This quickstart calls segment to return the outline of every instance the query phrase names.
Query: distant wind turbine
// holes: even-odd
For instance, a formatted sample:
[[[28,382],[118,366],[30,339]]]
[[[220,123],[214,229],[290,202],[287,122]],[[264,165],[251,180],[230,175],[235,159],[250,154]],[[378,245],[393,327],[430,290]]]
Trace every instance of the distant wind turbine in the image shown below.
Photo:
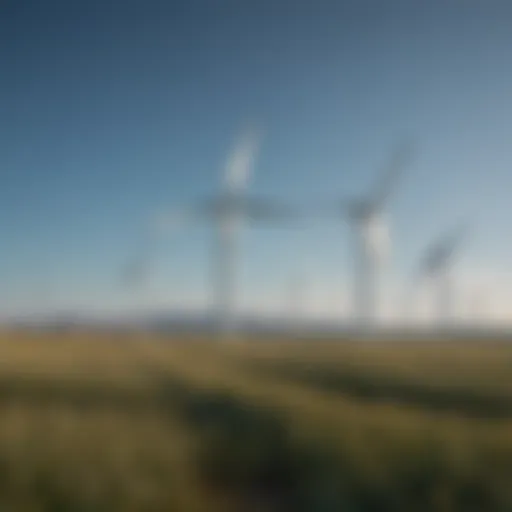
[[[420,262],[417,277],[421,282],[427,277],[434,286],[434,292],[437,297],[437,312],[436,316],[439,323],[444,323],[450,319],[453,312],[453,291],[452,270],[457,253],[460,251],[462,243],[467,236],[468,232],[468,224],[463,224],[450,232],[437,239],[427,247]]]
[[[157,238],[164,234],[167,220],[171,228],[179,227],[200,221],[212,222],[215,230],[211,256],[212,302],[216,326],[221,335],[231,334],[235,328],[236,290],[236,281],[238,262],[238,238],[244,222],[268,222],[287,221],[297,218],[293,209],[266,197],[248,196],[247,190],[260,138],[258,133],[253,129],[249,129],[239,139],[228,159],[223,178],[223,186],[219,193],[166,217],[161,217],[158,224]]]
[[[160,246],[161,241],[179,228],[184,225],[186,220],[183,214],[176,213],[172,216],[165,214],[160,214],[154,218],[149,226],[144,231],[139,255],[125,270],[122,275],[122,284],[130,288],[140,286],[147,283],[151,270],[154,264],[154,260]]]
[[[337,210],[348,222],[351,228],[353,239],[354,275],[353,302],[353,314],[356,321],[362,325],[370,325],[374,323],[378,314],[377,294],[376,283],[381,265],[390,250],[390,237],[388,227],[384,216],[384,212],[392,194],[412,154],[412,145],[408,143],[397,148],[388,166],[384,171],[379,180],[366,196],[355,198],[347,198],[338,203]]]
[[[289,280],[287,298],[289,309],[289,320],[291,323],[290,327],[294,332],[299,333],[304,322],[305,309],[308,284],[304,277],[300,275],[296,275]]]
[[[480,286],[475,289],[469,291],[467,295],[467,301],[466,318],[471,325],[478,326],[485,322],[487,313],[488,299],[487,288]]]

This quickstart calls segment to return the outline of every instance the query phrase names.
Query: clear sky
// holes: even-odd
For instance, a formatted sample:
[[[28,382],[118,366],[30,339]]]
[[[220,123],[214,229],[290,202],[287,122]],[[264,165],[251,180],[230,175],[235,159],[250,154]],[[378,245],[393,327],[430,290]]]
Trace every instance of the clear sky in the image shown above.
[[[198,0],[176,2],[149,0],[4,0],[0,5],[0,303],[3,313],[18,314],[59,309],[117,311],[133,307],[199,307],[205,305],[208,273],[209,232],[205,227],[178,233],[160,253],[150,286],[129,292],[118,283],[123,266],[136,254],[143,225],[157,210],[177,208],[219,188],[224,162],[237,134],[248,120],[257,120],[265,132],[250,188],[254,193],[268,193],[294,203],[329,200],[366,190],[386,162],[394,146],[409,136],[417,143],[417,157],[388,208],[394,247],[385,289],[388,314],[399,314],[403,284],[426,242],[470,213],[477,222],[457,267],[465,299],[484,289],[494,316],[507,317],[512,310],[512,245],[510,241],[512,173],[512,4],[504,1],[452,1]],[[302,229],[255,229],[244,233],[241,301],[248,309],[275,311],[286,307],[288,282],[298,276],[306,279],[306,309],[315,314],[341,314],[347,306],[350,265],[346,226],[341,220]]]

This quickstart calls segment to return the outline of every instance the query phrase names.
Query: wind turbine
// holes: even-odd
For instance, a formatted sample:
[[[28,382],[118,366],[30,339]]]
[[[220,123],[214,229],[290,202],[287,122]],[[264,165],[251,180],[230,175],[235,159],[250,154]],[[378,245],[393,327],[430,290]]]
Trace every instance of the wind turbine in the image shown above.
[[[290,220],[297,217],[293,209],[266,197],[248,196],[247,190],[260,138],[256,130],[252,127],[240,137],[228,158],[223,177],[223,186],[215,196],[205,198],[178,212],[166,217],[160,217],[156,239],[165,234],[166,220],[173,228],[197,222],[212,222],[214,229],[214,236],[211,256],[212,300],[214,319],[218,332],[224,336],[231,334],[235,328],[235,318],[237,297],[236,282],[238,266],[238,238],[244,222],[274,222],[282,220]]]
[[[154,260],[157,253],[160,248],[160,243],[173,232],[186,225],[189,217],[186,212],[176,212],[171,215],[164,213],[160,213],[153,218],[149,226],[144,226],[142,239],[140,245],[140,251],[137,258],[128,265],[121,277],[123,285],[130,287],[138,287],[147,282],[151,270],[154,264]]]
[[[468,317],[473,321],[473,325],[480,326],[485,323],[487,311],[488,303],[488,299],[487,290],[485,287],[481,286],[472,292],[469,298],[468,311]]]
[[[452,311],[453,289],[453,285],[451,272],[453,267],[455,257],[460,249],[462,243],[467,236],[468,228],[468,224],[462,224],[453,230],[437,239],[427,246],[420,263],[417,277],[421,280],[428,277],[434,286],[434,292],[437,297],[437,319],[441,324],[450,319]]]
[[[303,275],[297,274],[299,275],[292,276],[288,283],[287,295],[287,299],[289,310],[288,316],[291,330],[296,334],[299,334],[302,330],[304,319],[308,283]]]
[[[377,306],[377,294],[376,283],[381,265],[390,247],[390,241],[388,227],[384,217],[384,213],[393,192],[411,156],[412,147],[409,143],[398,147],[380,178],[366,196],[355,198],[349,198],[341,201],[339,208],[350,226],[352,232],[354,265],[353,312],[356,321],[365,326],[373,324],[378,313]]]

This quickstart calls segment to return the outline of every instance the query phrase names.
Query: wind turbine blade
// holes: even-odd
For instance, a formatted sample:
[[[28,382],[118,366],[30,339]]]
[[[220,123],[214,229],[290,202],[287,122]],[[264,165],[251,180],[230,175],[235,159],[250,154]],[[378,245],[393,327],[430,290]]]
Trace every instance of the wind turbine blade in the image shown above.
[[[154,245],[152,240],[145,236],[137,255],[126,266],[123,270],[121,276],[121,282],[123,286],[130,288],[137,288],[145,284],[148,280],[154,257]]]
[[[185,228],[191,227],[199,222],[214,221],[225,215],[226,209],[226,204],[224,198],[215,197],[207,197],[188,206],[183,208],[168,212],[161,212],[153,217],[149,225],[149,229],[150,237],[155,240],[161,239],[173,234]]]
[[[445,259],[447,260],[451,259],[456,252],[459,251],[464,241],[467,237],[469,233],[469,224],[465,223],[462,223],[454,229],[452,233],[449,235],[445,241],[444,246]]]
[[[376,185],[370,197],[373,211],[378,211],[382,208],[391,195],[403,173],[407,165],[411,160],[413,152],[413,145],[409,142],[398,147],[393,154],[391,159]]]
[[[274,222],[299,220],[303,217],[298,210],[282,202],[267,198],[257,197],[259,198],[249,198],[244,202],[243,214],[244,218],[250,222]]]
[[[453,255],[459,248],[469,233],[470,226],[468,222],[463,222],[447,233],[438,238],[428,246],[420,263],[419,274],[426,274],[435,272],[444,267],[450,260]]]
[[[313,219],[324,220],[330,219],[338,221],[341,217],[347,219],[352,218],[358,203],[351,198],[345,197],[345,198],[333,200],[324,200],[313,203],[301,210],[301,214],[306,217]]]
[[[252,169],[259,143],[259,135],[255,129],[251,128],[241,137],[228,159],[226,167],[225,182],[226,188],[232,192],[238,192],[246,188],[251,175]]]
[[[163,213],[164,212],[158,214],[151,220],[149,228],[150,235],[152,239],[157,240],[175,232],[189,224],[195,216],[193,210],[183,210],[183,211]]]
[[[122,275],[122,282],[129,287],[136,286],[140,286],[146,283],[149,278],[152,269],[161,243],[165,238],[181,229],[189,224],[198,217],[198,209],[189,208],[174,212],[156,214],[147,224],[142,235],[142,240],[139,247],[139,253],[135,259],[128,265]]]
[[[420,267],[420,275],[424,277],[429,277],[436,288],[437,296],[437,317],[440,322],[451,322],[451,308],[453,300],[453,284],[451,281],[451,267],[456,251],[460,250],[460,246],[468,234],[469,226],[469,222],[464,222],[443,236],[439,238],[432,244],[428,247]]]
[[[469,234],[469,224],[464,222],[455,228],[453,232],[447,241],[448,248],[451,253],[458,249]]]

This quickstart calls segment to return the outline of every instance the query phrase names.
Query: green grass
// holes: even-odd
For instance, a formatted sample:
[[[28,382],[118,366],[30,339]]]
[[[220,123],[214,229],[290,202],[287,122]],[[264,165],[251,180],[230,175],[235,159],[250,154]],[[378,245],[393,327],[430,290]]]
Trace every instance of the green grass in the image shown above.
[[[448,347],[426,350],[426,347],[407,347],[397,348],[377,346],[371,352],[368,347],[346,346],[331,346],[327,354],[324,347],[310,353],[286,349],[276,352],[276,347],[270,347],[270,351],[257,346],[239,355],[240,360],[247,370],[259,373],[263,376],[277,376],[306,384],[326,392],[352,397],[356,400],[368,402],[388,402],[407,405],[424,410],[457,412],[468,417],[497,418],[512,418],[512,352],[505,348],[461,350],[458,354]]]
[[[199,339],[177,340],[138,335],[47,334],[7,333],[0,338],[0,504],[21,511],[93,510],[262,511],[512,511],[512,424],[509,401],[512,393],[512,349],[504,345],[413,345],[386,343],[281,342],[218,344]]]

